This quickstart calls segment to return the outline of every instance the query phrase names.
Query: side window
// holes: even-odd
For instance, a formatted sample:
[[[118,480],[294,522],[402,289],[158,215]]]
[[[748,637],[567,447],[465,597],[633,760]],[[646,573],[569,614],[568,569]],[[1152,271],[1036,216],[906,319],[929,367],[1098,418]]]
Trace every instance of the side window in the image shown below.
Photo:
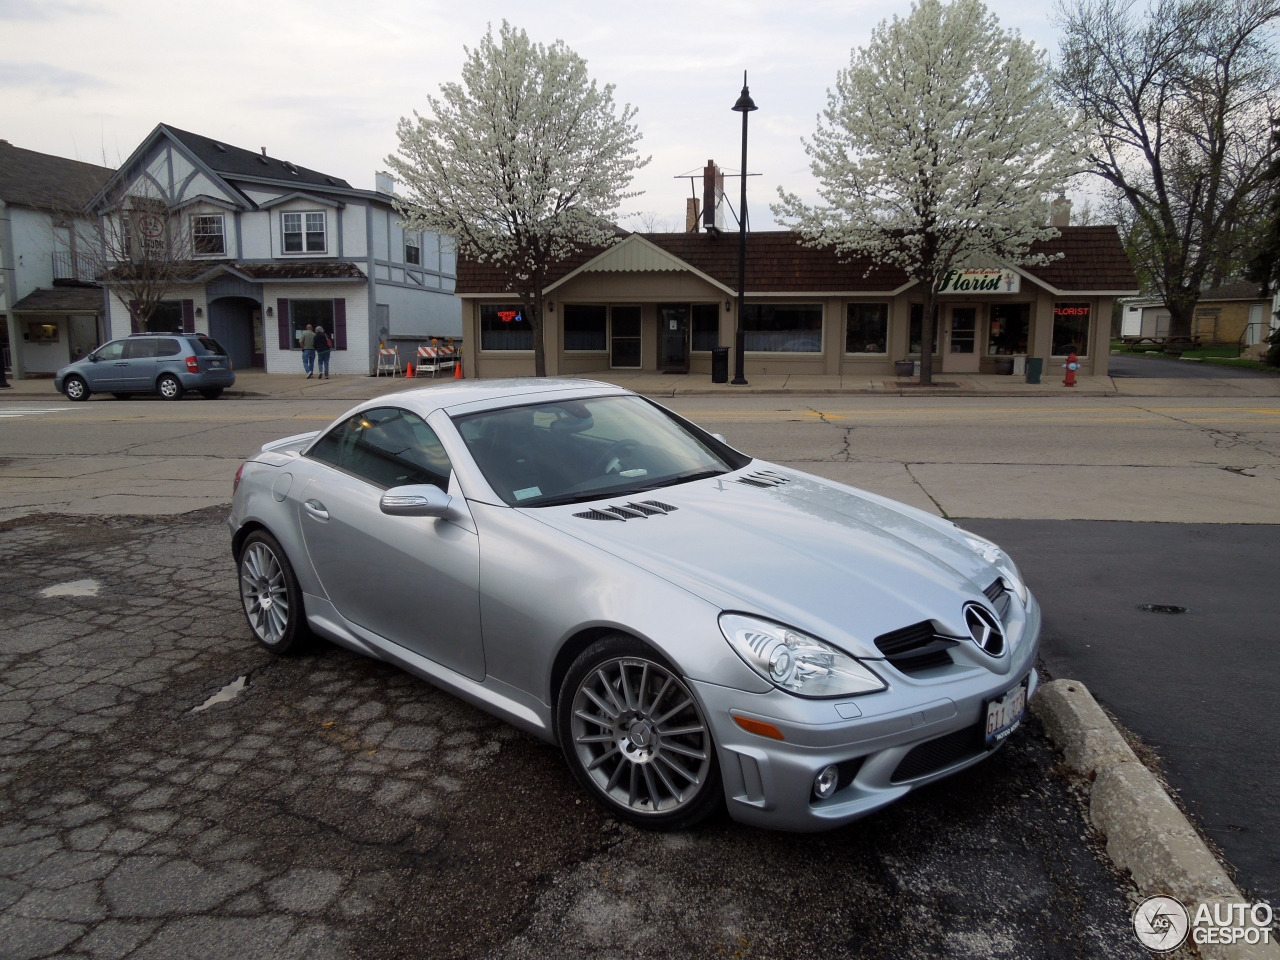
[[[157,354],[157,340],[153,338],[140,338],[127,341],[125,352],[125,359],[137,359],[154,358]]]
[[[451,467],[447,456],[435,433],[421,418],[407,411],[390,407],[366,410],[351,417],[331,429],[309,452],[309,456],[362,478],[384,489],[407,484],[433,484],[447,491]]]
[[[161,357],[166,357],[175,356],[182,352],[181,344],[178,340],[170,338],[157,340],[156,356]]]
[[[96,351],[95,355],[100,361],[118,360],[122,358],[125,345],[125,341],[121,340],[109,342]]]

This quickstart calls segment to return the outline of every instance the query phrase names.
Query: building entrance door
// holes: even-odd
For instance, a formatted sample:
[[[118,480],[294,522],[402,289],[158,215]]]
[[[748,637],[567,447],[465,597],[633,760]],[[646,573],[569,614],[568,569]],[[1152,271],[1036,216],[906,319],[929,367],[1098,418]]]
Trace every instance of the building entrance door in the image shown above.
[[[685,304],[673,305],[658,305],[659,344],[659,369],[665,373],[687,373],[689,369],[689,306]]]
[[[74,362],[80,360],[99,345],[97,333],[97,316],[69,316],[68,321],[68,341],[70,361]]]
[[[954,306],[950,310],[950,315],[947,332],[947,341],[943,361],[943,371],[947,373],[977,373],[979,369],[979,355],[976,350],[977,332],[977,308]]]
[[[258,305],[255,301],[240,297],[223,297],[209,302],[209,335],[225,348],[235,369],[243,370],[260,364],[254,362],[261,350],[256,345],[258,337],[254,328],[254,313],[260,314]]]

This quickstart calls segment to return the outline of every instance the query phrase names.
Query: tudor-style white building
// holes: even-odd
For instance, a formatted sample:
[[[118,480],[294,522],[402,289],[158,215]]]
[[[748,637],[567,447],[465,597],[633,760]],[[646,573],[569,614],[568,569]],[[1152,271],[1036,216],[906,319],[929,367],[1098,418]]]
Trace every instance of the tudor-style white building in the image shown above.
[[[297,373],[301,368],[298,334],[308,323],[322,325],[336,340],[330,368],[335,375],[373,373],[378,343],[400,344],[401,357],[412,357],[417,345],[435,337],[461,336],[460,303],[455,299],[456,261],[449,238],[402,230],[392,203],[393,181],[379,173],[376,191],[355,189],[347,181],[275,158],[161,124],[137,148],[88,206],[100,216],[107,216],[120,196],[158,197],[182,217],[182,229],[190,231],[191,260],[163,304],[145,324],[148,329],[207,333],[227,347],[237,369],[264,367],[268,372]],[[122,293],[109,282],[107,337],[122,337],[143,326]]]

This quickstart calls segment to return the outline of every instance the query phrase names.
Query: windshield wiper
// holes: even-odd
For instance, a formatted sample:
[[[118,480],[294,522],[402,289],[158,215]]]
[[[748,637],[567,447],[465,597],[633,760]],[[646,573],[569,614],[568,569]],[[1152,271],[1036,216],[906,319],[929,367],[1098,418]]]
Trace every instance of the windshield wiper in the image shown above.
[[[531,503],[518,503],[517,506],[532,507],[540,507],[571,504],[603,499],[628,496],[659,488],[721,475],[730,471],[716,469],[700,471],[660,479],[652,482],[619,489],[612,489],[562,495],[540,499]]]

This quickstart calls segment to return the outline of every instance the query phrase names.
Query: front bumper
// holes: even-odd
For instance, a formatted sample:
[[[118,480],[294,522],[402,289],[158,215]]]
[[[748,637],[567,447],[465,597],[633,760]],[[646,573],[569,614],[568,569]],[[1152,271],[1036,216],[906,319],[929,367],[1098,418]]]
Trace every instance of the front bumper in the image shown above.
[[[713,730],[730,814],[741,822],[772,829],[792,831],[820,831],[840,826],[878,810],[917,788],[976,764],[992,753],[982,748],[976,731],[985,700],[999,696],[1026,677],[1030,701],[1040,681],[1034,668],[1041,620],[1038,606],[1032,599],[1021,636],[997,672],[976,668],[955,670],[953,675],[926,681],[896,675],[888,678],[891,690],[846,701],[801,700],[780,691],[756,694],[690,679]],[[966,731],[974,731],[972,747],[939,752],[946,759],[920,775],[894,779],[900,763],[915,746],[954,734],[945,744],[967,744]],[[815,776],[831,763],[854,775],[827,800],[816,800],[811,792]],[[781,729],[785,739],[780,741],[748,733],[734,722],[735,715],[766,721]],[[849,719],[840,714],[862,713]]]

